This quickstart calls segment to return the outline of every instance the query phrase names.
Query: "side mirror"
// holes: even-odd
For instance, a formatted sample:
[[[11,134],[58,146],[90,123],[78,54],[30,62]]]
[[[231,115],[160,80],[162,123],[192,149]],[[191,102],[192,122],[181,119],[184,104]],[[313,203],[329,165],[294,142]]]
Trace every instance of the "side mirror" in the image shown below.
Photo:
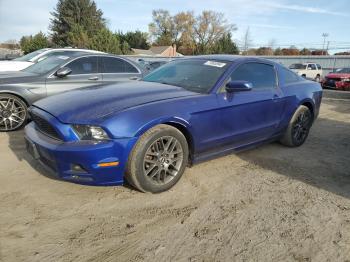
[[[59,69],[58,69],[55,74],[58,77],[62,78],[70,74],[73,71],[69,68],[67,67],[63,67]]]
[[[227,83],[225,88],[228,93],[244,91],[250,91],[253,87],[252,83],[246,81],[238,80],[234,80]]]

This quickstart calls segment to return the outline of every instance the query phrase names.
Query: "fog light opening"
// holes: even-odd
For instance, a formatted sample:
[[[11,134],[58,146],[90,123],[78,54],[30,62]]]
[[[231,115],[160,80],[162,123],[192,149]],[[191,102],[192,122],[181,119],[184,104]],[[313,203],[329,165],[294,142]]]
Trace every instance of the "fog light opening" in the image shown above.
[[[72,164],[71,166],[71,170],[77,173],[87,173],[87,172],[81,165],[77,164]]]

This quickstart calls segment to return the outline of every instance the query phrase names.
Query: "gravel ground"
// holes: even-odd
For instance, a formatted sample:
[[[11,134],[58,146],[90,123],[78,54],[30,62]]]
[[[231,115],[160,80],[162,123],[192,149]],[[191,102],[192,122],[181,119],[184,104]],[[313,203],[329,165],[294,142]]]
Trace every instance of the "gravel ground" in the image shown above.
[[[324,99],[320,116],[313,127],[306,143],[300,148],[287,148],[277,143],[262,146],[256,149],[224,157],[197,165],[187,170],[178,184],[171,191],[156,195],[140,193],[128,187],[90,187],[54,180],[46,176],[40,166],[36,165],[25,152],[22,132],[0,133],[0,157],[1,161],[0,182],[0,261],[7,261],[299,261],[350,261],[350,101]]]

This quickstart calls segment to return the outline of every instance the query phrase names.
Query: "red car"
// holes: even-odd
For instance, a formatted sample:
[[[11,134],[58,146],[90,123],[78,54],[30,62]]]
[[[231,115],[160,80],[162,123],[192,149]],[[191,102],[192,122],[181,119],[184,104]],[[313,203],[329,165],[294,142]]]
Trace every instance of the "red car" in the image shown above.
[[[350,68],[341,68],[343,69],[338,69],[336,72],[330,73],[326,76],[322,82],[322,87],[324,88],[328,88],[342,90],[346,90],[350,91]]]

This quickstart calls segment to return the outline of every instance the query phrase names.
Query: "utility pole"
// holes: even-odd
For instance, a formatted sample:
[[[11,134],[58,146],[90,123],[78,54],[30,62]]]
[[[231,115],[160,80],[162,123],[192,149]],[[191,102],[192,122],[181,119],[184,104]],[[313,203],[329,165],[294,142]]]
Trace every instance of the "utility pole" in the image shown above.
[[[323,33],[322,36],[324,38],[322,50],[324,54],[325,52],[325,48],[326,38],[330,35],[327,33]]]

